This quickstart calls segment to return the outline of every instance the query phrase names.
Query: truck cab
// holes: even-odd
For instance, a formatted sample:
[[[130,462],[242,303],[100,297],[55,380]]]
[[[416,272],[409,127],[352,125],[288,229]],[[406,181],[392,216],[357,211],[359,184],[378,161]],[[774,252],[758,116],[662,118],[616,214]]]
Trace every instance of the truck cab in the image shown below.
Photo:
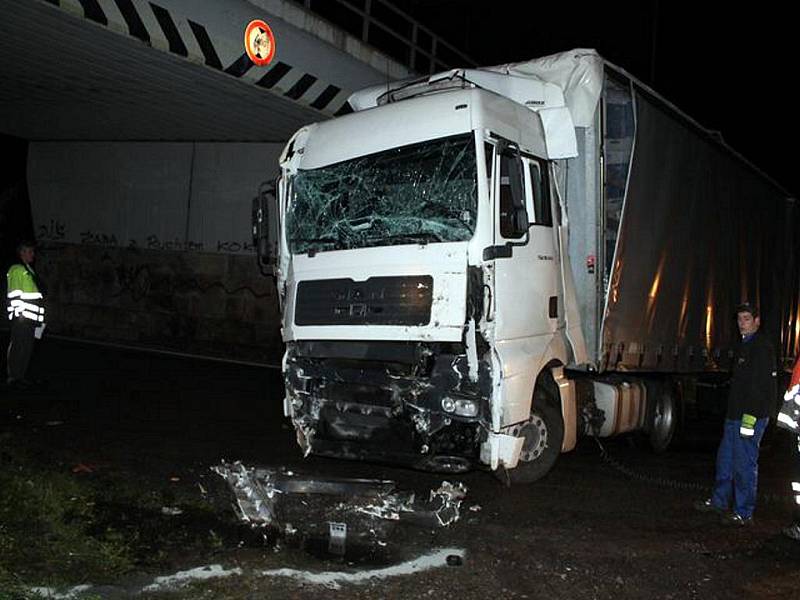
[[[537,478],[551,467],[559,452],[575,445],[576,422],[570,382],[562,377],[563,365],[586,359],[582,340],[567,334],[561,206],[544,124],[535,111],[491,91],[458,85],[455,89],[438,89],[300,129],[282,154],[277,198],[275,264],[283,317],[285,412],[293,421],[303,452],[351,458],[397,462],[417,468],[459,472],[482,464],[492,469],[528,466],[513,472],[526,479]],[[563,106],[563,97],[539,83],[540,107],[553,95]]]

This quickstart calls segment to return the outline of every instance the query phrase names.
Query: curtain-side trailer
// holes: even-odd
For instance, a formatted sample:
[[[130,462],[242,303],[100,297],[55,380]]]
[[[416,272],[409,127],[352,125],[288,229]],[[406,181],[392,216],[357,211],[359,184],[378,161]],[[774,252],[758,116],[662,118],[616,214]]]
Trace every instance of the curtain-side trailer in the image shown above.
[[[254,204],[254,230],[262,263],[273,266],[282,305],[286,415],[292,419],[304,452],[377,461],[396,461],[418,468],[460,472],[478,465],[507,471],[512,481],[533,481],[543,476],[582,433],[608,436],[643,430],[656,450],[666,448],[673,436],[679,403],[688,402],[693,383],[707,374],[728,371],[736,338],[734,307],[744,299],[761,306],[763,324],[784,359],[794,355],[798,336],[798,248],[792,233],[798,220],[794,203],[777,184],[656,93],[591,50],[576,50],[526,62],[483,69],[462,69],[364,90],[350,97],[356,112],[300,129],[285,147],[275,195],[263,194]]]

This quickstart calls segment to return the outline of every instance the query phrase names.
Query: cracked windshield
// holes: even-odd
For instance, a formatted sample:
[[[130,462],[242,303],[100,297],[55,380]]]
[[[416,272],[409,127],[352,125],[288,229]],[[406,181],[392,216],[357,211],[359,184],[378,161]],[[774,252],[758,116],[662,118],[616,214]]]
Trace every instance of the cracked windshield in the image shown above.
[[[287,234],[291,251],[297,254],[330,250],[417,243],[465,241],[471,238],[475,228],[477,205],[476,162],[472,133],[393,149],[313,170],[300,170],[293,179],[293,200],[287,215]]]

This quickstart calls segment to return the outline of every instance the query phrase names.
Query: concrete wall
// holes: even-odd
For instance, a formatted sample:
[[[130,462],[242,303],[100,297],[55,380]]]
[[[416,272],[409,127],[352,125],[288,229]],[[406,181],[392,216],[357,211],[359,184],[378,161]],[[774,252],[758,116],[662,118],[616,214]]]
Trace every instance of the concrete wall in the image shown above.
[[[215,357],[279,364],[282,350],[276,293],[273,280],[261,275],[252,256],[242,255],[147,250],[53,242],[45,242],[39,249],[37,268],[47,287],[47,332],[84,339],[136,345],[154,349],[163,349]]]
[[[237,143],[58,142],[32,142],[29,149],[28,182],[36,236],[39,241],[71,242],[75,244],[202,252],[251,253],[251,204],[260,184],[278,175],[278,157],[284,144]]]
[[[273,280],[262,275],[257,268],[251,237],[251,203],[261,182],[277,176],[277,160],[282,144],[55,142],[30,143],[28,177],[35,235],[41,247],[36,266],[47,284],[48,332],[80,338],[134,344],[213,356],[278,363],[281,353],[279,314]]]

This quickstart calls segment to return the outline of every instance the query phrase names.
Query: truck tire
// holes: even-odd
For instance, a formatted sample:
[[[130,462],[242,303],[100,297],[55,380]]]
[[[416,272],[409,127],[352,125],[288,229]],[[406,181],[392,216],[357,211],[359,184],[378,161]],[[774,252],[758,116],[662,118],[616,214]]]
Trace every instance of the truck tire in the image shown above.
[[[544,477],[552,468],[560,455],[564,433],[564,428],[559,399],[553,383],[550,387],[540,380],[534,392],[530,418],[520,426],[517,436],[526,437],[517,466],[506,472],[511,483],[532,483]]]
[[[648,394],[653,394],[651,402],[648,398],[648,412],[647,429],[645,433],[647,442],[651,451],[657,454],[665,452],[671,444],[678,425],[679,397],[676,387],[669,380],[653,382],[647,382]]]

